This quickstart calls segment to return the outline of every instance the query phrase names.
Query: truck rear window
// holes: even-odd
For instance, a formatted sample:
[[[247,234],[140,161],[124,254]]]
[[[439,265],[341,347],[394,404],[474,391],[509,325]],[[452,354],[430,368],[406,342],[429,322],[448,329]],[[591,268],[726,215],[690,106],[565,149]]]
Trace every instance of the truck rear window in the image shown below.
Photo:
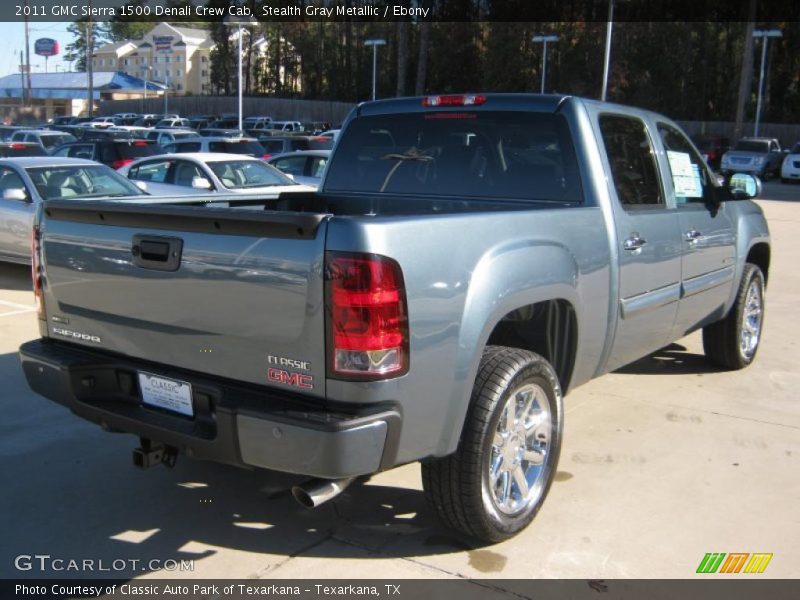
[[[432,111],[421,113],[360,117],[352,121],[340,139],[334,160],[330,163],[324,190],[330,192],[356,192],[507,199],[542,200],[582,202],[582,196],[577,162],[567,122],[562,115],[505,111]]]
[[[137,140],[129,143],[115,143],[121,158],[138,158],[156,155],[157,154],[164,153],[159,145],[141,140]]]
[[[264,149],[258,142],[252,141],[215,141],[209,142],[209,151],[214,152],[238,154],[261,157],[265,152]]]

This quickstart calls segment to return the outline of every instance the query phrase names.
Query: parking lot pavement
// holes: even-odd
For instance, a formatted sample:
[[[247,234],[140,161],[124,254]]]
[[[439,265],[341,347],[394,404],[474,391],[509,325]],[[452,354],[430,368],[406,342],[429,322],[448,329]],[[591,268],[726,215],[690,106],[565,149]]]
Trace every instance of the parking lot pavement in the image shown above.
[[[0,264],[0,403],[0,470],[4,492],[0,497],[3,531],[0,541],[0,577],[41,576],[37,571],[16,572],[13,558],[21,554],[48,554],[55,558],[130,561],[123,572],[93,573],[100,576],[297,578],[376,577],[407,578],[450,577],[691,578],[706,552],[766,552],[774,555],[763,577],[797,577],[800,560],[800,518],[796,507],[800,492],[800,417],[798,360],[800,277],[795,261],[800,249],[800,186],[766,185],[763,204],[770,222],[774,245],[767,301],[766,330],[757,362],[745,371],[730,373],[712,370],[703,359],[699,334],[694,334],[649,357],[577,389],[566,398],[566,431],[556,483],[534,524],[514,540],[492,546],[476,546],[440,527],[424,505],[418,467],[412,464],[377,476],[367,483],[352,486],[336,500],[311,512],[298,506],[286,491],[296,478],[180,459],[175,469],[135,470],[130,463],[134,437],[106,433],[28,391],[15,354],[19,344],[38,335],[26,268]],[[157,572],[151,560],[194,560],[194,572]],[[92,572],[50,571],[49,576],[92,576]]]

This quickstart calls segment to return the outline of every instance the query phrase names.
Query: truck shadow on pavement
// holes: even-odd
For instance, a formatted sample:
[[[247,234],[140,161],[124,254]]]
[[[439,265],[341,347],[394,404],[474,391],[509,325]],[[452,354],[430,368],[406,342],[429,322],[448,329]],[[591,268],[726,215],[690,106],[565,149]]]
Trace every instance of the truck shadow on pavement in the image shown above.
[[[0,289],[19,291],[32,290],[31,277],[31,269],[29,266],[0,262]]]
[[[721,372],[723,370],[709,362],[705,355],[688,352],[686,347],[676,343],[673,343],[643,358],[616,370],[615,373],[638,375],[678,375],[697,374]]]
[[[27,390],[16,353],[0,355],[0,372],[9,383],[0,396],[11,418],[0,422],[0,470],[4,475],[4,493],[0,495],[0,513],[6,516],[0,551],[0,577],[135,577],[153,569],[150,560],[195,561],[195,576],[247,577],[257,573],[268,576],[271,570],[295,555],[328,558],[390,558],[476,550],[480,546],[441,527],[418,489],[390,486],[391,473],[381,476],[381,484],[357,481],[334,500],[310,511],[291,498],[290,487],[304,478],[265,471],[251,471],[180,457],[174,470],[160,466],[142,472],[132,466],[131,451],[139,442],[134,436],[108,433]],[[68,560],[101,559],[106,566],[120,560],[133,567],[105,572],[16,570],[13,563],[18,555],[39,553]],[[239,558],[229,553],[209,573],[202,561],[226,550],[253,553]]]

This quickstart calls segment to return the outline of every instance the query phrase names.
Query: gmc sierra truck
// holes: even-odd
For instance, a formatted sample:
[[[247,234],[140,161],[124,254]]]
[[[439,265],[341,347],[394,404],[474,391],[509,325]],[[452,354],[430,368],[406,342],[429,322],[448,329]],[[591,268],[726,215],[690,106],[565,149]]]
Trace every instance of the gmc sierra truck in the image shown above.
[[[571,96],[488,94],[393,99],[360,104],[347,119],[318,192],[264,199],[216,197],[44,203],[33,233],[34,283],[41,337],[20,347],[22,365],[31,389],[106,429],[139,436],[135,465],[172,464],[178,455],[308,476],[309,482],[292,490],[299,501],[312,507],[336,495],[355,478],[420,460],[426,497],[445,524],[484,541],[504,540],[523,529],[541,508],[557,467],[564,416],[562,397],[570,390],[701,328],[707,358],[725,369],[741,369],[753,361],[761,339],[770,255],[768,224],[755,202],[761,184],[755,175],[735,174],[720,183],[676,123],[651,112]]]

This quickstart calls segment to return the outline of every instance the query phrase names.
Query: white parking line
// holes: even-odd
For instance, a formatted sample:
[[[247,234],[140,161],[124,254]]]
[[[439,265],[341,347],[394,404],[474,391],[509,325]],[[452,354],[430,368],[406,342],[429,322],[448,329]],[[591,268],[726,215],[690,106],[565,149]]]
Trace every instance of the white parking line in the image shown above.
[[[0,308],[9,308],[13,310],[5,312],[0,312],[0,318],[14,315],[35,312],[36,310],[35,306],[23,304],[0,300]]]
[[[0,300],[0,305],[11,308],[18,309],[34,309],[35,311],[35,306],[27,304],[23,304]]]
[[[9,312],[1,313],[0,314],[0,318],[14,315],[34,312],[37,310],[34,308],[25,308],[27,309],[22,309]]]

